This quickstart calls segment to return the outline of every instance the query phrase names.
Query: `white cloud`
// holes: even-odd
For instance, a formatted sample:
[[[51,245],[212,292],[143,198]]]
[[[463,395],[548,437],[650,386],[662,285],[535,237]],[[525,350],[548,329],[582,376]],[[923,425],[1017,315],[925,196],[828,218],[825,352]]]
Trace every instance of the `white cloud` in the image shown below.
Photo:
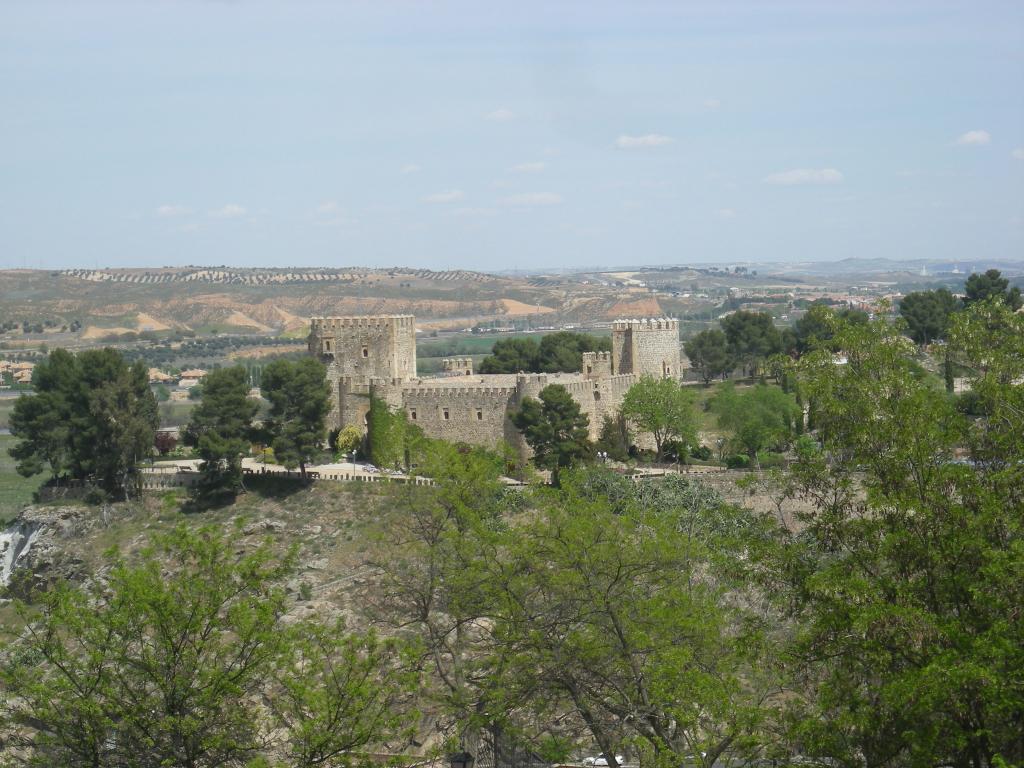
[[[164,204],[156,208],[156,216],[163,218],[170,218],[184,216],[191,213],[191,209],[185,206],[169,204]]]
[[[514,113],[508,109],[503,107],[492,111],[484,115],[484,119],[495,122],[506,122],[512,120],[514,117]]]
[[[737,214],[736,210],[729,208],[721,208],[723,209],[718,209],[715,213],[717,217],[723,220],[730,220],[736,218]]]
[[[318,205],[315,210],[315,213],[323,215],[324,214],[331,214],[337,212],[339,209],[338,202],[331,200],[333,201],[326,201]]]
[[[421,170],[421,168],[419,165],[412,163],[414,164],[408,164],[404,166],[400,169],[400,174],[408,174],[415,173]]]
[[[988,145],[991,141],[991,137],[988,131],[984,130],[971,130],[958,137],[956,141],[957,145],[973,146],[982,145]]]
[[[786,185],[835,184],[843,182],[845,176],[839,171],[832,168],[825,168],[821,169],[795,169],[774,173],[764,178],[764,183],[779,185]]]
[[[478,207],[463,207],[452,210],[452,214],[457,216],[468,217],[484,217],[491,216],[496,214],[496,210],[492,208]]]
[[[615,143],[616,147],[623,149],[650,148],[663,146],[672,143],[672,138],[668,136],[657,134],[648,134],[637,136],[623,135],[619,136]]]
[[[502,200],[503,204],[514,206],[544,206],[561,204],[564,200],[559,194],[548,192],[539,192],[537,193],[526,193],[518,194],[507,197]]]
[[[1015,159],[1020,160],[1024,160],[1024,148],[1016,148],[1011,152],[1011,156]]]
[[[435,204],[444,204],[456,202],[462,199],[465,196],[461,190],[449,190],[429,195],[423,198],[423,202]]]
[[[241,205],[235,204],[227,204],[218,209],[209,210],[209,215],[213,218],[227,219],[240,218],[247,214],[247,209]]]
[[[704,108],[712,111],[717,110],[723,105],[719,99],[708,99],[703,102]]]
[[[546,168],[546,164],[543,162],[526,162],[528,163],[523,163],[513,166],[511,170],[517,173],[537,173],[542,171]]]

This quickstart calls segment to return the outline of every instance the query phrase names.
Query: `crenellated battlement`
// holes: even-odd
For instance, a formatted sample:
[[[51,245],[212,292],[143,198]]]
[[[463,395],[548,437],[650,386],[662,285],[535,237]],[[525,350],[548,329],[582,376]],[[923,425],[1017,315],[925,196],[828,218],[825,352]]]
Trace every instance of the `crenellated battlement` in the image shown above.
[[[460,400],[466,400],[478,396],[500,397],[508,399],[514,396],[518,390],[514,387],[483,386],[436,387],[427,387],[421,386],[403,388],[402,393],[405,398],[417,400],[435,400],[455,403]]]
[[[612,358],[612,353],[609,351],[595,351],[593,352],[582,352],[582,359],[585,365],[587,363],[610,363]]]
[[[348,328],[367,328],[371,327],[394,328],[409,328],[414,327],[415,319],[413,315],[379,315],[373,316],[311,317],[311,333],[315,335],[334,334]]]
[[[678,332],[679,326],[679,319],[664,317],[662,318],[628,319],[621,319],[613,321],[613,330],[618,331],[639,331],[674,330]]]

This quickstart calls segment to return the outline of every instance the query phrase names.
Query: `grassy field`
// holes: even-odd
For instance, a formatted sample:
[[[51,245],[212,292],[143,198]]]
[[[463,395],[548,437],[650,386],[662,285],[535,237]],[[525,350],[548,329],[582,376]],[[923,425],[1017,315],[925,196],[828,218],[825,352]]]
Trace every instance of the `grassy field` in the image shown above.
[[[43,474],[30,478],[24,478],[16,472],[14,459],[9,455],[8,450],[16,441],[11,435],[0,435],[0,524],[5,523],[15,517],[22,506],[32,501],[32,494],[45,479]]]
[[[0,429],[8,429],[10,415],[14,407],[16,400],[15,398],[5,398],[0,399]]]

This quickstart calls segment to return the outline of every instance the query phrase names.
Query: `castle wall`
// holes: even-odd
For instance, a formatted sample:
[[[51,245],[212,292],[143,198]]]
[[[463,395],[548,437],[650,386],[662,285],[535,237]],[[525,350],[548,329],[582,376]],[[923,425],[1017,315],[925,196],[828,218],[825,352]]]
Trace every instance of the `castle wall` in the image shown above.
[[[681,372],[677,321],[670,319],[617,321],[613,327],[613,351],[584,353],[582,373],[566,374],[472,375],[471,358],[445,359],[443,378],[421,380],[416,378],[415,324],[412,315],[371,317],[313,318],[308,349],[325,362],[332,393],[331,429],[352,425],[364,432],[371,395],[382,399],[393,409],[404,410],[410,421],[421,427],[427,436],[495,448],[504,440],[526,456],[530,451],[508,416],[527,397],[538,398],[540,391],[551,383],[564,386],[589,419],[590,438],[597,439],[605,416],[615,415],[627,390],[643,375],[677,377]]]
[[[401,391],[402,406],[410,422],[421,427],[427,436],[454,442],[460,442],[494,448],[504,441],[521,450],[522,439],[509,418],[508,412],[516,406],[516,387],[467,386],[453,387],[431,387],[427,385],[405,386]]]

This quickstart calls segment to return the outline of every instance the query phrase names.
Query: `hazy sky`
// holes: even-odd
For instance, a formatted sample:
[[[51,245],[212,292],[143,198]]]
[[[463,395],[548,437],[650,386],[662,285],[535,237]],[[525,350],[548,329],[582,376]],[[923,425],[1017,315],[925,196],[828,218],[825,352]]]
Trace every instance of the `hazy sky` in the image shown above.
[[[242,265],[404,265],[490,269],[550,266],[870,257],[982,260],[1024,257],[1024,2],[820,0],[816,2],[386,2],[202,2],[145,0],[117,3],[0,0],[0,265],[50,268],[204,263]]]

